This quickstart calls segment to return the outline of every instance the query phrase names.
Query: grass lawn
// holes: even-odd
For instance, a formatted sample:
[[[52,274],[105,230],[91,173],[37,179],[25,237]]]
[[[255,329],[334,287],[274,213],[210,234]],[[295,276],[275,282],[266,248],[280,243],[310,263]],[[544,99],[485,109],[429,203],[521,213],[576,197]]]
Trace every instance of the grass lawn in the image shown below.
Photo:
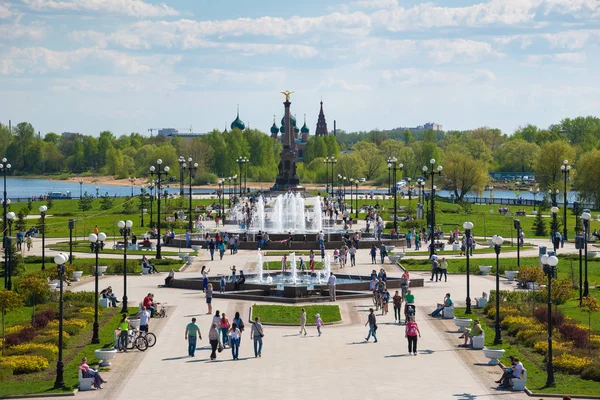
[[[268,261],[263,263],[263,270],[282,270],[282,261]],[[319,261],[315,261],[315,269],[320,270],[324,268],[323,262]],[[310,270],[309,261],[304,259],[305,270]],[[299,259],[296,260],[298,271],[300,271]],[[287,267],[291,270],[291,264],[288,258]]]
[[[487,247],[480,247],[476,248],[473,252],[475,254],[485,254],[494,253],[495,249]],[[436,254],[443,256],[446,255],[459,255],[461,250],[452,251],[454,250],[447,250],[445,251],[436,251]],[[411,256],[422,256],[429,255],[429,250],[423,251],[410,252],[408,255]],[[526,247],[521,247],[521,251],[528,250],[534,248],[531,246],[524,246]],[[516,244],[514,247],[510,247],[509,250],[512,251],[512,250],[516,251]],[[452,245],[447,245],[446,244],[447,248],[451,248]],[[423,246],[423,247],[427,248],[427,245]]]
[[[307,324],[314,324],[316,314],[319,313],[324,324],[341,321],[341,316],[339,306],[335,305],[318,305],[296,306],[268,305],[255,305],[252,306],[252,318],[260,317],[260,321],[264,323],[291,325],[300,325],[299,320],[302,308],[306,309],[307,320]]]
[[[56,371],[56,363],[50,363],[49,368],[38,373],[14,376],[0,384],[0,396],[17,395],[59,393],[75,389],[78,385],[78,374],[77,369],[83,356],[88,357],[88,363],[93,369],[98,362],[94,354],[94,350],[105,347],[111,347],[114,343],[113,332],[118,323],[120,316],[117,309],[103,309],[103,314],[99,317],[100,328],[99,332],[100,344],[90,344],[92,333],[92,323],[88,323],[85,329],[75,338],[71,338],[68,348],[63,352],[65,390],[58,390],[53,388]]]
[[[564,304],[558,306],[558,309],[565,315],[575,320],[579,321],[587,327],[589,322],[591,321],[591,329],[595,331],[600,332],[600,312],[592,313],[591,315],[582,308],[579,307],[579,299],[574,299],[568,301]],[[590,295],[599,299],[600,299],[600,289],[590,289]]]
[[[474,310],[474,313],[469,318],[479,317],[485,332],[485,346],[488,348],[502,348],[506,350],[501,361],[506,365],[510,364],[508,357],[511,355],[518,357],[523,363],[528,372],[526,387],[535,393],[540,393],[551,394],[549,393],[576,395],[597,395],[600,391],[600,382],[585,380],[580,379],[579,375],[571,375],[556,371],[555,375],[556,387],[545,388],[546,377],[544,356],[534,352],[532,348],[526,347],[516,343],[516,339],[503,333],[503,344],[494,346],[493,342],[495,337],[494,322],[490,320],[479,310]],[[465,317],[464,308],[457,308],[454,316],[458,318]],[[501,370],[499,367],[497,378],[501,376]]]
[[[73,252],[91,253],[89,241],[73,241]],[[69,252],[70,248],[68,242],[60,242],[53,244],[47,245],[46,248],[56,251]],[[127,255],[145,255],[150,256],[155,254],[155,251],[137,250],[127,250]],[[103,254],[108,254],[123,255],[123,250],[113,249],[107,245],[101,252]],[[161,254],[165,256],[177,256],[180,251],[162,251],[162,249],[168,249],[170,248],[165,246],[161,248]],[[190,255],[197,255],[197,252],[185,252]]]

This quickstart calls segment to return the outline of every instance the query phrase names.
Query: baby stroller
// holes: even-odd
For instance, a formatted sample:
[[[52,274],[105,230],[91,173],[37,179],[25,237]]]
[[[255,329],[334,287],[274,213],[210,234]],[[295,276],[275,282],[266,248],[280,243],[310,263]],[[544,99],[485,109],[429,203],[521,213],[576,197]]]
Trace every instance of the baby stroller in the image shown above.
[[[416,309],[415,305],[411,304],[407,304],[406,307],[406,311],[405,309],[406,315],[405,325],[409,318],[411,317],[415,317],[416,313]]]

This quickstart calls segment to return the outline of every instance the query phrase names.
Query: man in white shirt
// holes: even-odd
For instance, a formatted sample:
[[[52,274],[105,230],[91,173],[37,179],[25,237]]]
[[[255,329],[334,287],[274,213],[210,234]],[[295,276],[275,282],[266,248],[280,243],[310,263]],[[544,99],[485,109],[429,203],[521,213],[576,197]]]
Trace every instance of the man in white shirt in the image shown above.
[[[330,301],[336,301],[336,295],[335,291],[336,281],[336,276],[335,276],[332,271],[328,280],[329,291],[330,297]]]
[[[140,321],[140,329],[139,327],[140,332],[146,332],[146,334],[149,330],[149,326],[150,312],[145,308],[147,307],[142,306],[142,308],[140,311],[135,317],[139,317]]]

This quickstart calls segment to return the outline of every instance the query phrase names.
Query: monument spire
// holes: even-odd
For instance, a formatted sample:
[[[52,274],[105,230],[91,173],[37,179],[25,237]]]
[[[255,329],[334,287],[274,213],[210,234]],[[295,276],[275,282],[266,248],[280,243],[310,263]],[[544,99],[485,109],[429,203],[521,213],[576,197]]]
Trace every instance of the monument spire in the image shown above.
[[[320,112],[319,112],[317,124],[315,132],[316,137],[317,136],[327,136],[328,134],[327,124],[324,113],[323,108],[323,102],[321,97],[320,108]]]

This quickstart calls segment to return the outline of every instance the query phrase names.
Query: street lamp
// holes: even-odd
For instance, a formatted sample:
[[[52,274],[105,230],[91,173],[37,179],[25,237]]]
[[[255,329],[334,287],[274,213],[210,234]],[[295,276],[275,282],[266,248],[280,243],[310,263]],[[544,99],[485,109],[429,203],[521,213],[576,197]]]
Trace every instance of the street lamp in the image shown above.
[[[466,257],[466,268],[467,286],[466,309],[465,314],[471,314],[471,309],[470,286],[470,262],[469,249],[467,246]],[[463,227],[465,230],[466,244],[468,247],[471,236],[471,231],[475,225],[471,222],[463,222]]]
[[[568,163],[570,163],[566,159],[563,161],[563,165],[561,165],[561,171],[564,177],[564,190],[563,207],[564,205],[563,214],[563,237],[566,242],[567,238],[567,207],[568,203],[567,190],[567,180],[570,173],[571,167]]]
[[[12,226],[13,222],[16,217],[16,215],[13,211],[9,212],[6,214],[8,226],[9,236],[12,236]]]
[[[409,177],[406,178],[407,182],[408,190],[409,200],[409,204],[411,203],[412,197],[412,187],[411,178]]]
[[[335,157],[331,156],[330,157],[326,157],[325,162],[327,165],[331,165],[331,197],[335,196],[334,195],[334,166],[337,162],[337,158],[336,160]],[[327,175],[327,171],[326,169],[326,173]]]
[[[128,313],[128,309],[127,286],[127,257],[128,237],[131,232],[131,228],[133,224],[131,220],[123,221],[122,220],[117,223],[120,233],[123,237],[124,241],[124,258],[123,279],[124,277],[123,286],[123,297],[122,304],[123,302],[121,313]]]
[[[551,206],[552,219],[553,217],[552,226],[552,239],[554,251],[556,254],[557,249],[560,244],[556,239],[556,234],[558,229],[557,222],[557,214],[559,210],[559,208],[555,206],[553,206],[552,208]]]
[[[340,207],[341,205],[341,195],[342,191],[341,187],[344,182],[343,181],[343,176],[340,174],[337,175],[338,181],[338,199],[340,199]]]
[[[350,178],[349,180],[350,192],[350,203],[351,207],[350,214],[352,214],[354,213],[353,206],[353,194],[354,178]],[[350,215],[351,220],[352,219],[352,215]]]
[[[4,237],[5,259],[5,288],[12,291],[12,273],[13,275],[12,266],[12,225],[13,221],[16,216],[14,212],[8,212],[6,215],[7,222],[9,229],[9,235]]]
[[[330,162],[329,161],[329,157],[325,157],[325,158],[323,161],[323,162],[326,166],[326,196],[324,197],[328,197],[329,191],[329,166]]]
[[[54,262],[56,263],[57,267],[58,278],[60,282],[59,285],[59,315],[58,356],[56,368],[56,379],[54,385],[54,389],[65,388],[63,373],[64,371],[64,366],[62,357],[63,353],[63,284],[65,269],[65,264],[69,258],[65,255],[61,253],[54,256]]]
[[[391,188],[394,198],[394,220],[393,225],[396,235],[398,231],[397,222],[397,171],[403,171],[403,164],[398,162],[398,161],[395,157],[391,157],[387,159],[387,163],[389,174],[389,176],[391,171],[392,186]]]
[[[520,256],[521,236],[521,227],[520,220],[516,219],[513,222],[515,228],[517,232],[517,266],[519,270],[520,268]]]
[[[591,214],[587,212],[583,212],[582,216],[584,228],[584,247],[585,261],[584,278],[584,282],[583,297],[589,296],[588,270],[588,246],[587,244],[589,239],[590,225]]]
[[[184,173],[185,157],[181,156],[178,158],[178,162],[180,166],[180,177],[179,181],[180,185],[180,196],[184,196]]]
[[[434,185],[434,179],[435,175],[441,176],[443,167],[440,165],[436,168],[434,168],[436,161],[433,157],[430,161],[432,171],[428,172],[428,166],[423,166],[422,170],[424,174],[429,174],[431,177],[431,232],[430,257],[434,255],[435,249],[435,211],[434,207],[435,201],[435,192],[436,188]]]
[[[96,191],[96,198],[99,198],[99,185],[96,185],[95,189]]]
[[[239,191],[240,197],[245,191],[245,187],[243,191],[242,189],[242,184],[244,180],[244,171],[243,166],[247,166],[248,160],[248,158],[244,157],[238,157],[236,160],[237,164],[238,162],[240,179],[239,187]],[[247,172],[247,167],[246,170]]]
[[[501,246],[504,241],[503,237],[495,235],[493,236],[492,241],[494,245],[494,249],[496,254],[496,304],[495,327],[495,333],[494,344],[497,345],[502,344],[501,332],[500,321],[500,297],[499,274],[499,255],[501,250]]]
[[[147,184],[150,194],[149,193],[150,209],[150,226],[151,230],[153,226],[153,199],[154,201],[153,195],[153,191],[155,187],[155,185],[154,181],[152,181]]]
[[[217,192],[219,203],[219,217],[222,217],[222,201],[223,193],[224,181],[223,179],[219,179],[218,182],[218,187]]]
[[[490,198],[492,201],[493,204],[494,195],[493,194],[494,187],[493,186],[489,186],[488,189],[490,193]]]
[[[157,175],[156,183],[157,203],[157,234],[156,257],[157,259],[161,259],[161,230],[160,232],[161,222],[160,206],[161,204],[161,188],[162,178],[164,178],[168,175],[170,168],[166,165],[161,171],[162,163],[162,159],[157,159],[158,169],[154,166],[150,166],[150,172],[152,176]]]
[[[189,173],[189,222],[188,220],[189,225],[188,227],[191,235],[193,229],[192,206],[192,182],[195,172],[198,168],[198,163],[192,164],[192,159],[191,157],[187,159],[188,163],[183,163],[183,170],[187,169]]]
[[[79,179],[80,189],[80,199],[82,199],[82,186],[84,182],[83,179]]]
[[[358,219],[359,208],[358,205],[358,193],[359,179],[355,179],[355,218]]]
[[[7,172],[9,172],[11,168],[11,164],[8,164],[6,158],[2,158],[0,165],[0,170],[3,174],[3,245],[7,244],[6,243],[7,221],[7,205],[8,207],[7,199],[6,180],[6,176]],[[5,250],[5,261],[7,258],[6,245],[4,246]],[[5,268],[5,276],[7,270]],[[6,285],[6,279],[5,282]]]
[[[554,386],[555,385],[553,361],[552,338],[552,332],[553,328],[552,323],[552,303],[551,292],[552,278],[556,278],[558,259],[556,256],[549,256],[545,254],[541,256],[541,261],[543,265],[544,274],[548,277],[547,287],[548,323],[548,353],[546,370],[547,376],[546,387]]]
[[[129,180],[131,184],[131,198],[135,197],[134,196],[134,189],[136,178],[134,177],[130,177]]]
[[[99,335],[98,312],[98,274],[99,252],[103,247],[106,236],[102,231],[97,235],[92,233],[88,237],[92,251],[95,253],[95,304],[93,330],[93,334],[91,343],[96,344],[100,343]]]
[[[531,194],[532,194],[534,199],[533,206],[534,206],[533,209],[535,212],[536,208],[536,204],[537,204],[536,200],[536,196],[539,194],[540,190],[537,186],[536,188],[530,188],[529,190]]]
[[[41,269],[45,271],[45,221],[46,213],[47,209],[48,209],[46,205],[43,205],[39,207],[40,214],[41,216],[42,228],[42,264]]]
[[[141,218],[140,225],[142,227],[144,227],[144,199],[146,192],[144,185],[141,185],[140,188],[140,220]]]

